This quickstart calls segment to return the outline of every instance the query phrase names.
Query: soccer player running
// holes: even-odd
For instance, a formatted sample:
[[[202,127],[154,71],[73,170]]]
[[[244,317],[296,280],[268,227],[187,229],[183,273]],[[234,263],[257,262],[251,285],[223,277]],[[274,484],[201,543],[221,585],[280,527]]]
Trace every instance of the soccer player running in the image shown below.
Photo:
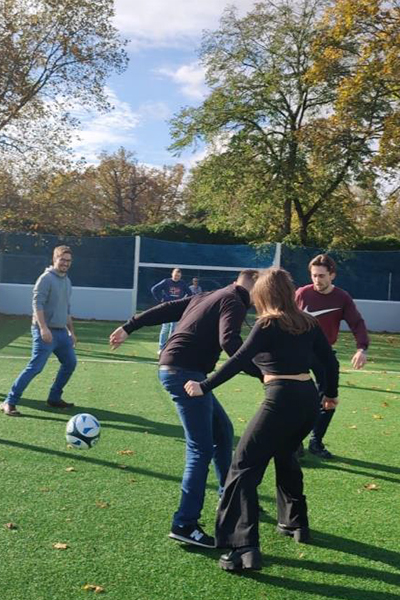
[[[201,381],[213,370],[222,350],[231,357],[242,344],[241,327],[250,304],[250,293],[259,274],[257,270],[247,269],[241,272],[233,284],[215,291],[161,304],[133,317],[121,327],[117,328],[110,336],[111,348],[116,349],[127,339],[128,335],[142,327],[178,321],[175,331],[168,340],[159,360],[159,379],[173,400],[184,429],[186,444],[186,464],[182,481],[180,505],[174,515],[169,538],[207,548],[215,547],[214,538],[206,534],[199,524],[204,498],[209,465],[213,461],[219,483],[221,495],[232,457],[233,441],[233,430],[232,423],[221,405],[211,391],[201,398],[193,399],[184,391],[184,384],[189,380]],[[242,369],[248,373],[262,379],[260,370],[250,360]]]
[[[352,298],[347,292],[333,285],[337,272],[336,262],[328,254],[321,254],[310,260],[309,267],[312,283],[298,289],[296,293],[296,302],[303,311],[317,318],[319,323],[332,347],[337,340],[341,321],[343,320],[347,323],[355,338],[357,347],[356,352],[352,358],[352,366],[356,369],[361,369],[367,362],[367,352],[369,341],[365,323]],[[337,401],[324,406],[321,403],[321,409],[309,441],[309,451],[319,457],[328,459],[334,457],[324,445],[323,440],[333,416],[337,405]],[[312,367],[321,397],[323,397],[325,389],[325,370],[316,356]]]
[[[65,402],[62,398],[63,389],[69,380],[76,367],[77,361],[74,349],[76,341],[70,310],[71,282],[67,274],[72,262],[72,252],[68,246],[57,246],[53,252],[53,265],[47,268],[36,282],[33,291],[32,348],[32,355],[31,360],[15,381],[1,408],[6,416],[20,416],[20,412],[17,407],[23,393],[29,384],[43,369],[53,352],[61,364],[55,380],[49,392],[47,404],[56,408],[67,408],[74,407],[73,403]]]

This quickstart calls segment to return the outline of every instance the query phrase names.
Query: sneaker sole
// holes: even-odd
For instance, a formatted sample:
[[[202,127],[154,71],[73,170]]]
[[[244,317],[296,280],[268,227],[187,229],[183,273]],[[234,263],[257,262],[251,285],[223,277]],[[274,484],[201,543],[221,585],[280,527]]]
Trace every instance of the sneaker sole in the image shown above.
[[[212,549],[216,547],[214,543],[214,545],[210,545],[199,542],[195,540],[189,539],[187,538],[171,532],[168,536],[171,539],[182,542],[187,544],[194,545],[205,548]]]

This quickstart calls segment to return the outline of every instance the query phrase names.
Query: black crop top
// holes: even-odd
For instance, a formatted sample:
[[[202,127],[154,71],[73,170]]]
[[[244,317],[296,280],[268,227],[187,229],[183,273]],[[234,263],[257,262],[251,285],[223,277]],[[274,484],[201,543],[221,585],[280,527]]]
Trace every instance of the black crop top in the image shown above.
[[[338,377],[338,364],[331,347],[318,324],[305,333],[295,335],[281,329],[277,320],[271,320],[269,327],[264,327],[258,321],[255,325],[244,343],[231,358],[226,361],[218,370],[201,383],[201,390],[205,393],[227,381],[242,370],[245,364],[252,360],[263,374],[293,374],[308,373],[311,367],[314,353],[326,368],[326,395],[333,398],[337,397]]]

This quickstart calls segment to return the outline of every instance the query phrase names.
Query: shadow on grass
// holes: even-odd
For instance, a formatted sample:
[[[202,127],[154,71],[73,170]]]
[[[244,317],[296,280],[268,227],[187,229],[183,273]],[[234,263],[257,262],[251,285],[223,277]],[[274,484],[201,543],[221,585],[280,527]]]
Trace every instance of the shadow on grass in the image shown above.
[[[303,581],[286,577],[271,575],[262,572],[248,571],[230,572],[230,573],[255,580],[273,587],[282,588],[285,592],[289,590],[307,594],[351,600],[389,600],[398,598],[397,593],[381,592],[366,588],[342,586],[311,581]],[[316,561],[264,555],[263,564],[264,568],[271,564],[277,565],[285,569],[289,568],[329,575],[333,581],[337,575],[362,580],[369,579],[395,586],[400,586],[400,574],[392,573],[379,569],[335,562],[327,563]],[[312,546],[348,554],[379,563],[383,563],[395,568],[399,568],[400,560],[400,553],[388,550],[353,540],[313,530]],[[204,554],[216,563],[223,550],[219,549],[208,551],[201,551],[197,548],[186,546],[184,551]]]
[[[29,332],[31,327],[31,318],[27,317],[20,317],[4,315],[0,315],[0,329],[1,333],[0,340],[0,349],[5,347],[10,344],[16,339],[21,336]]]
[[[135,475],[142,475],[147,477],[156,478],[165,481],[172,481],[180,484],[182,479],[181,476],[170,475],[164,472],[159,472],[123,464],[123,456],[119,462],[114,462],[96,458],[86,455],[77,454],[75,448],[70,451],[61,451],[25,443],[12,440],[8,440],[0,438],[0,445],[6,446],[47,455],[68,459],[69,463],[74,460],[79,463],[102,466],[113,469],[120,470],[127,473]],[[213,484],[207,484],[207,489],[210,490],[218,491],[218,486]],[[263,495],[262,499],[267,502],[272,500],[269,496]]]
[[[381,473],[387,473],[395,475],[400,475],[400,468],[390,465],[385,465],[378,463],[365,461],[346,457],[336,456],[332,459],[325,461],[308,456],[304,459],[301,460],[301,468],[320,468],[351,473],[375,479],[379,479],[395,483],[400,483],[400,478],[392,477]]]
[[[48,406],[45,401],[40,401],[32,399],[24,398],[22,405],[43,412],[49,415],[61,415],[69,418],[75,414],[82,413],[94,414],[101,423],[103,428],[114,427],[120,430],[132,431],[147,434],[183,439],[183,430],[180,425],[170,424],[155,421],[139,416],[96,408],[92,406],[88,407],[79,405],[66,410],[62,410]],[[44,416],[28,414],[23,416],[26,418],[49,420],[54,418],[48,416]]]

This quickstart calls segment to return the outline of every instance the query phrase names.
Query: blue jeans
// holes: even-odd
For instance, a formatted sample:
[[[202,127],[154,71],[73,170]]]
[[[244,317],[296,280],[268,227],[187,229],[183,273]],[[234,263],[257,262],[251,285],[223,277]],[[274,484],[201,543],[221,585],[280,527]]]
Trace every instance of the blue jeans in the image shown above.
[[[192,371],[174,367],[160,367],[159,378],[162,384],[172,397],[184,429],[186,444],[186,463],[182,481],[182,493],[179,507],[173,518],[173,525],[185,526],[197,524],[200,516],[204,501],[206,484],[210,462],[213,461],[220,488],[221,495],[232,458],[233,438],[233,427],[229,418],[221,405],[212,393],[197,397],[189,397],[184,390],[184,384],[189,380],[201,381],[205,379],[205,374],[197,371]]]
[[[163,323],[160,331],[159,340],[159,350],[163,350],[166,344],[168,339],[173,333],[176,327],[177,323],[175,322],[172,322],[168,323]]]
[[[10,404],[15,405],[19,402],[24,391],[30,383],[43,369],[52,352],[56,355],[61,364],[55,380],[50,390],[48,399],[54,402],[60,401],[64,387],[70,378],[76,366],[77,362],[72,339],[66,328],[62,329],[58,329],[50,328],[53,338],[52,343],[47,343],[42,340],[38,326],[33,325],[31,329],[33,342],[32,349],[31,360],[12,385],[11,389],[5,401]]]

